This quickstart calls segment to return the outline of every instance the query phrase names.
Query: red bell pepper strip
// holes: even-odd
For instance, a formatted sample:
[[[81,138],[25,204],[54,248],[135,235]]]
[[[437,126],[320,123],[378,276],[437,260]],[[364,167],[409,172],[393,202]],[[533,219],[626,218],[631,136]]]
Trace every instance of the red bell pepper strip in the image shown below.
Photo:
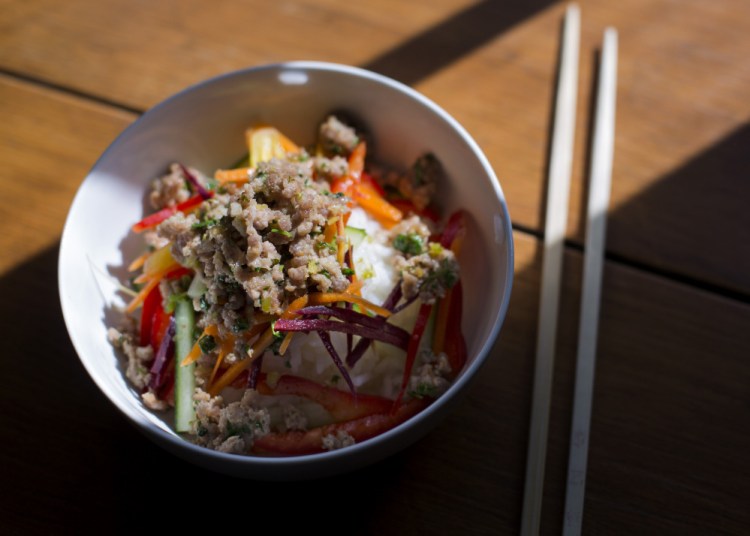
[[[132,226],[132,230],[137,233],[155,227],[179,211],[184,212],[188,212],[198,207],[204,200],[203,196],[197,194],[183,202],[171,207],[167,207],[144,218]]]
[[[440,242],[443,247],[450,248],[456,251],[464,237],[466,230],[466,225],[464,212],[462,210],[458,210],[452,214],[451,214],[441,235]]]
[[[392,412],[397,411],[401,404],[402,399],[406,391],[419,347],[421,339],[433,308],[433,304],[422,303],[420,307],[413,331],[410,338],[403,375],[402,385],[397,397],[393,403]]]
[[[139,345],[144,346],[150,343],[151,340],[152,328],[154,321],[154,316],[158,306],[161,306],[162,298],[158,284],[148,293],[144,301],[141,313],[140,328]]]
[[[361,181],[368,184],[377,191],[380,196],[384,198],[386,197],[386,193],[382,186],[377,182],[373,176],[368,173],[363,171],[361,174]]]
[[[150,343],[155,352],[157,351],[169,326],[171,318],[171,315],[165,312],[162,305],[162,301],[160,298],[159,302],[154,311],[150,336]]]
[[[340,432],[345,432],[358,443],[381,434],[404,422],[424,409],[430,402],[425,399],[414,399],[401,406],[394,413],[381,413],[330,425],[318,427],[307,431],[293,431],[282,433],[271,433],[256,439],[253,448],[254,453],[286,456],[303,455],[323,452],[323,438],[330,434],[335,435]]]
[[[274,387],[269,386],[265,379],[259,381],[257,387],[259,393],[267,395],[293,395],[306,398],[323,406],[332,416],[337,421],[346,421],[380,413],[386,413],[391,409],[392,401],[386,398],[372,395],[362,394],[355,395],[350,392],[323,385],[310,380],[292,375],[282,375]]]

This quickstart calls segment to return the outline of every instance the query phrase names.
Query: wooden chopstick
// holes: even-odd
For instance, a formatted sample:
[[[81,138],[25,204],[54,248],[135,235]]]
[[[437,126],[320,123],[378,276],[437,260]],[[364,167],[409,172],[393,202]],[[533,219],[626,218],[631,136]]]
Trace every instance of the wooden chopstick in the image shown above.
[[[548,179],[542,279],[532,404],[521,529],[521,535],[537,535],[539,531],[546,452],[559,298],[565,232],[567,220],[576,110],[580,23],[580,13],[577,4],[570,4],[566,11],[563,33]]]
[[[567,536],[577,535],[581,533],[594,379],[594,375],[606,228],[606,216],[609,203],[614,146],[617,56],[618,41],[616,29],[607,28],[604,33],[600,65],[589,190],[582,294],[575,384],[563,532]]]

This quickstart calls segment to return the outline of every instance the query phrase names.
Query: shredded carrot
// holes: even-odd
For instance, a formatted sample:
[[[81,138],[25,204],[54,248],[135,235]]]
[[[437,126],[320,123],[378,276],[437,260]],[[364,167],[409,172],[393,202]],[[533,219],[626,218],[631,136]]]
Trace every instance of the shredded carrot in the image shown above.
[[[191,350],[183,360],[181,363],[181,366],[186,366],[191,364],[198,360],[202,354],[202,351],[200,347],[199,342],[204,336],[209,335],[214,337],[218,337],[218,327],[214,324],[209,324],[204,330],[198,338],[195,343]]]
[[[145,272],[133,280],[134,283],[139,284],[146,283],[154,279],[160,280],[170,272],[180,267],[180,266],[176,261],[162,269],[152,273],[145,273]]]
[[[337,220],[330,223],[328,223],[324,229],[324,242],[330,243],[336,235],[337,229]]]
[[[362,172],[363,173],[366,154],[366,143],[362,140],[353,150],[349,157],[348,162],[349,175],[355,182],[359,182]]]
[[[384,317],[390,317],[391,311],[366,300],[360,296],[346,292],[330,292],[328,293],[310,293],[308,302],[313,305],[321,305],[339,302],[345,302],[354,303],[367,310]]]
[[[356,279],[356,276],[353,276],[353,279],[349,286],[347,287],[346,292],[351,294],[360,295],[360,292],[364,282],[365,281]]]
[[[232,182],[233,183],[246,183],[249,179],[249,174],[253,168],[245,167],[241,168],[226,170],[217,170],[214,175],[214,177],[219,183],[224,184]]]
[[[228,334],[228,337],[221,342],[218,356],[215,364],[212,370],[212,372],[208,383],[209,387],[213,382],[216,374],[226,355],[230,353],[234,347],[236,340],[234,336]]]
[[[129,272],[135,271],[142,267],[145,263],[147,258],[151,255],[151,252],[147,251],[135,259],[127,268]]]
[[[293,317],[295,311],[304,307],[308,302],[308,294],[298,298],[292,302],[282,314],[281,318],[289,319]],[[287,332],[287,333],[279,348],[280,355],[284,355],[290,344],[294,334],[294,332]]]
[[[290,344],[293,337],[294,332],[290,331],[288,332],[287,332],[279,348],[279,354],[283,356],[288,348]]]
[[[158,277],[153,279],[149,280],[147,284],[143,286],[136,296],[131,301],[126,308],[126,312],[131,313],[135,311],[143,302],[148,294],[159,284],[160,280]]]
[[[295,311],[296,311],[306,306],[309,300],[309,295],[303,295],[292,302],[281,315],[281,318],[288,319],[293,318]]]
[[[288,153],[295,153],[300,151],[300,148],[292,141],[282,133],[278,130],[278,139],[280,143],[284,150]]]
[[[215,396],[221,392],[225,387],[229,385],[258,357],[270,346],[274,338],[273,329],[270,325],[252,346],[252,352],[248,356],[229,367],[215,383],[210,385],[208,391],[211,396]]]
[[[389,222],[398,223],[403,217],[402,212],[387,201],[369,184],[364,182],[360,182],[352,186],[351,190],[353,199],[365,210],[380,220],[385,220]]]

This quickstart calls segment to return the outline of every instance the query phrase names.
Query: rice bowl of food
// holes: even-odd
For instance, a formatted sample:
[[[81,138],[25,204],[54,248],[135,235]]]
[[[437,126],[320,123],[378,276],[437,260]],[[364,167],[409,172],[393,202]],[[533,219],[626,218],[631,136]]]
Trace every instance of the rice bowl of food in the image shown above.
[[[502,191],[485,157],[463,128],[435,104],[404,85],[360,69],[324,63],[291,62],[230,73],[185,90],[144,114],[112,144],[85,179],[70,210],[61,244],[59,274],[62,308],[71,338],[87,371],[109,399],[141,430],[166,449],[204,467],[239,476],[278,480],[324,476],[360,467],[403,448],[434,427],[481,367],[500,329],[509,302],[513,260],[510,222]]]

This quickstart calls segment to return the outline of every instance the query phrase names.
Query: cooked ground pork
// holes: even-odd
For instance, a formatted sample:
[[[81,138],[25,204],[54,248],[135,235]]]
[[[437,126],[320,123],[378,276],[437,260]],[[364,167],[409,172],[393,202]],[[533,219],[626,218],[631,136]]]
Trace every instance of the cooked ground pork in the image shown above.
[[[349,155],[360,141],[354,129],[348,126],[331,114],[321,125],[319,131],[319,142],[322,150],[326,156]]]
[[[224,401],[221,396],[213,397],[198,387],[194,396],[196,413],[192,432],[195,436],[195,443],[204,446],[225,452],[238,454],[248,453],[252,446],[255,438],[268,434],[270,430],[270,415],[266,409],[256,409],[255,398],[258,394],[252,390],[246,390],[241,400],[224,405]]]
[[[173,243],[172,254],[181,264],[194,267],[209,287],[205,297],[208,321],[220,319],[227,330],[234,330],[239,318],[252,317],[252,309],[279,315],[293,299],[309,291],[344,291],[349,283],[337,260],[335,243],[325,243],[323,232],[328,224],[347,211],[346,198],[329,194],[327,184],[315,181],[310,163],[274,159],[259,165],[250,182],[206,201],[200,212],[187,215],[180,213],[174,215],[159,226],[157,234]]]
[[[188,199],[191,195],[187,180],[180,165],[174,162],[169,169],[169,173],[157,179],[152,182],[152,190],[149,197],[150,202],[153,208],[157,210],[170,206],[174,206]],[[189,171],[198,177],[203,177],[197,170],[189,168]]]
[[[435,156],[429,153],[419,157],[406,174],[401,174],[392,172],[383,174],[384,183],[398,191],[400,195],[411,201],[417,209],[421,210],[427,207],[436,191],[437,184],[443,169]]]
[[[428,347],[420,353],[418,360],[421,364],[410,378],[409,393],[411,396],[421,397],[425,396],[436,397],[443,393],[448,387],[451,384],[447,378],[451,372],[451,368],[446,354],[441,352],[437,357]]]
[[[336,434],[330,433],[323,437],[322,441],[324,450],[330,451],[340,449],[352,445],[356,443],[355,439],[348,433],[342,430],[338,430]]]

